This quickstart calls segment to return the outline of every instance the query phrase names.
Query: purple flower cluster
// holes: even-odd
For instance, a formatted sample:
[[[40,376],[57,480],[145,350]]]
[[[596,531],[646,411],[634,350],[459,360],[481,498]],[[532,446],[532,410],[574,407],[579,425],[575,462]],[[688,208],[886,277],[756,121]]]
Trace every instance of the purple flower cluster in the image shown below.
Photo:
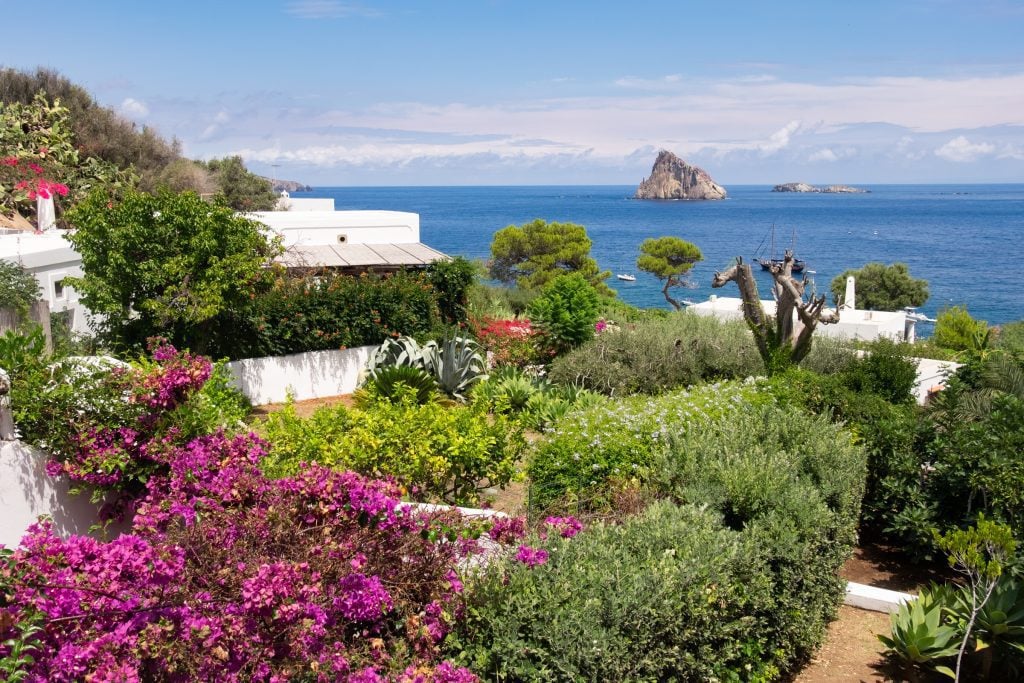
[[[212,434],[178,447],[165,443],[153,453],[163,471],[149,479],[130,533],[108,543],[80,536],[61,540],[47,524],[33,527],[5,563],[0,563],[0,579],[10,595],[8,613],[14,620],[41,619],[44,625],[26,672],[28,681],[200,680],[211,681],[383,681],[407,683],[467,683],[478,680],[470,672],[440,660],[440,644],[460,612],[458,569],[466,545],[437,539],[436,529],[449,530],[465,524],[454,510],[423,513],[400,505],[395,484],[310,466],[288,480],[267,480],[256,466],[266,447],[256,436]],[[16,636],[16,625],[0,625],[0,642]]]
[[[583,524],[573,516],[559,517],[550,516],[545,519],[545,525],[553,528],[563,538],[572,538],[583,530]],[[542,533],[542,538],[547,535]]]
[[[516,559],[531,569],[538,566],[545,564],[549,558],[549,554],[546,550],[525,545],[520,545],[516,555]]]
[[[118,407],[97,407],[94,414],[84,410],[82,416],[70,416],[67,426],[60,427],[45,446],[52,458],[46,471],[52,476],[61,476],[96,487],[121,490],[131,496],[141,494],[141,482],[163,470],[158,453],[175,447],[177,432],[165,417],[200,389],[210,377],[212,366],[208,359],[177,351],[172,345],[160,344],[153,349],[153,363],[146,367],[126,370],[118,368],[111,371],[101,385],[106,394],[105,401]]]
[[[497,517],[488,532],[488,535],[494,542],[511,544],[525,537],[527,530],[526,518],[522,517]]]

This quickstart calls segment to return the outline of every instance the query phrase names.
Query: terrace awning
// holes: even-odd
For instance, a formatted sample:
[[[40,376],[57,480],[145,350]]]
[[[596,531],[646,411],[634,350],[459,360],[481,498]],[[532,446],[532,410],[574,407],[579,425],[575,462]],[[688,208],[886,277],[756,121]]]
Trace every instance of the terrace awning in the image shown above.
[[[283,254],[276,258],[276,262],[288,268],[331,268],[352,269],[422,267],[439,260],[446,260],[448,256],[421,243],[406,243],[402,244],[347,244],[325,245],[294,245],[287,248]]]

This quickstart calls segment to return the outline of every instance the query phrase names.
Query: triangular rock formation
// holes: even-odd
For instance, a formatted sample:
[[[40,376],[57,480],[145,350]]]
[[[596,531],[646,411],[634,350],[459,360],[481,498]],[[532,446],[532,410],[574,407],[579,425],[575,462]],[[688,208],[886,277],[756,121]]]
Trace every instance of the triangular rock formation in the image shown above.
[[[697,200],[714,200],[726,198],[727,194],[724,188],[713,181],[707,172],[698,167],[690,165],[671,152],[662,149],[655,161],[651,175],[641,183],[633,198],[640,199],[674,199]]]

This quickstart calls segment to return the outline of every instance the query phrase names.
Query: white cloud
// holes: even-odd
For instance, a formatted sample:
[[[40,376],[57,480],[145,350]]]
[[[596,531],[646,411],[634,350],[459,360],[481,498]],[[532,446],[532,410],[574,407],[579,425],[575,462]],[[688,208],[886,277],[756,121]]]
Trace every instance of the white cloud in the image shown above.
[[[757,146],[762,155],[769,156],[787,147],[790,143],[792,137],[800,128],[801,124],[799,120],[794,120],[771,135],[767,141],[762,143]]]
[[[287,4],[286,9],[287,13],[301,19],[336,19],[356,16],[371,17],[380,16],[377,11],[354,4],[343,2],[339,0],[296,0]]]
[[[149,115],[150,111],[145,103],[130,97],[123,100],[117,110],[121,115],[130,118],[137,119],[144,118]]]
[[[834,162],[856,156],[858,152],[857,148],[853,147],[844,147],[838,148],[826,147],[815,151],[808,156],[808,162]]]
[[[971,143],[964,135],[952,139],[934,151],[935,155],[950,161],[959,162],[970,162],[991,154],[995,151],[995,146],[989,143]]]

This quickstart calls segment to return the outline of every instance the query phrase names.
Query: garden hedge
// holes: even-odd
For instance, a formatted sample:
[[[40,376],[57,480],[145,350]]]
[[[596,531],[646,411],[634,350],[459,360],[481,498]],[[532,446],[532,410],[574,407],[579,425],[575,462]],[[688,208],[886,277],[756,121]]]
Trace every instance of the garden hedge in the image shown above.
[[[646,435],[648,483],[663,499],[621,525],[597,524],[570,540],[555,537],[536,542],[549,552],[547,563],[531,566],[511,557],[491,563],[467,584],[465,617],[448,642],[449,653],[489,681],[628,681],[774,680],[800,663],[821,643],[845,591],[837,572],[852,551],[865,475],[865,454],[848,433],[825,419],[771,403],[747,402],[741,397],[735,407],[692,428],[691,413],[663,414],[663,427]],[[597,463],[608,450],[603,441],[588,448]],[[645,447],[638,414],[634,444]]]

